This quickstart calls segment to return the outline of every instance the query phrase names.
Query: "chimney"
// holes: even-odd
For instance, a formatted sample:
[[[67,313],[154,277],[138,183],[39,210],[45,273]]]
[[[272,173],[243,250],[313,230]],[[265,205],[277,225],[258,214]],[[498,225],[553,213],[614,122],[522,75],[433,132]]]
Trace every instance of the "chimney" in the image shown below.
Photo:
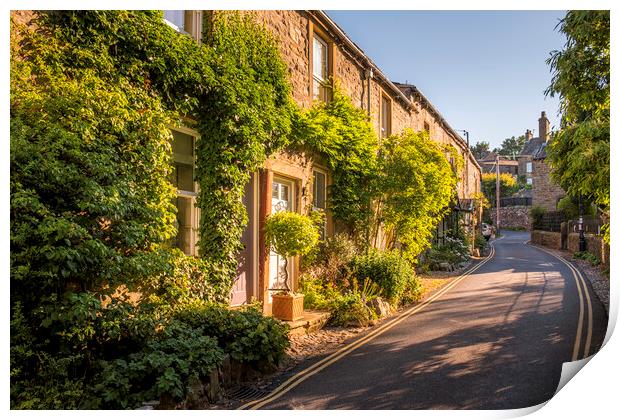
[[[532,131],[529,129],[527,129],[525,133],[525,137],[526,141],[528,141],[532,139],[533,135]]]
[[[539,136],[543,141],[547,141],[549,140],[550,132],[550,123],[546,116],[546,112],[542,110],[541,115],[541,116],[538,121],[539,121]]]

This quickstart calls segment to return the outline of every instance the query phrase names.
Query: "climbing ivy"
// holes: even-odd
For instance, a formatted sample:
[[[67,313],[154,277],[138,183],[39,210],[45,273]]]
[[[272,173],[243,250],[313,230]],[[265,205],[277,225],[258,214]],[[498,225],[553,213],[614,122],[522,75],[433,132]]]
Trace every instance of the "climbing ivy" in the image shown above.
[[[373,214],[372,202],[376,194],[376,188],[378,140],[365,112],[353,104],[350,98],[343,94],[337,82],[333,88],[333,97],[329,103],[317,102],[308,110],[297,115],[294,127],[294,137],[297,143],[317,152],[325,158],[327,165],[332,172],[333,182],[330,188],[329,205],[335,219],[340,222],[358,238],[369,244],[370,224]]]

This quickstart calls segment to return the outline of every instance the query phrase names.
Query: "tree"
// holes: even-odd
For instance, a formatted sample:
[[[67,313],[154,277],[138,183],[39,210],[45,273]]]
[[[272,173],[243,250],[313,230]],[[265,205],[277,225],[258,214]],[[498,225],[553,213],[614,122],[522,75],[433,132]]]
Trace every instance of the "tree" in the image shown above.
[[[513,157],[520,154],[526,141],[525,137],[526,136],[522,135],[518,137],[513,136],[504,140],[499,148],[495,148],[494,152],[498,153],[501,155],[509,157]]]
[[[580,195],[593,202],[608,215],[610,203],[610,170],[609,166],[610,150],[610,16],[609,11],[569,11],[559,24],[560,30],[568,37],[563,51],[553,51],[547,62],[551,67],[553,74],[552,82],[545,93],[551,96],[559,95],[561,118],[560,129],[551,141],[547,150],[547,156],[552,168],[552,176],[569,195],[576,197]],[[605,230],[605,240],[609,243],[608,223]]]
[[[496,173],[482,173],[482,191],[485,197],[490,201],[492,206],[495,206],[496,200]],[[500,173],[500,197],[506,197],[514,193],[519,187],[517,181],[513,175],[505,173]]]
[[[490,148],[490,146],[489,142],[482,141],[478,141],[474,146],[470,148],[475,157],[475,158],[479,160],[484,158],[490,151],[489,146]]]

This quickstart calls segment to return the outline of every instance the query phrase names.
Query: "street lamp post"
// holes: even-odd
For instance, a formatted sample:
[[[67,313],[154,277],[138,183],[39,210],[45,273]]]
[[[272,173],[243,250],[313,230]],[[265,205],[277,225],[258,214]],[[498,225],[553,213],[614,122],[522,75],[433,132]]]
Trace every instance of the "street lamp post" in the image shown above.
[[[581,193],[580,193],[578,197],[579,217],[578,221],[579,237],[579,251],[582,252],[586,251],[586,242],[584,233],[583,218],[583,205]]]
[[[499,157],[499,153],[497,153],[496,158],[496,237],[500,236],[500,176]]]

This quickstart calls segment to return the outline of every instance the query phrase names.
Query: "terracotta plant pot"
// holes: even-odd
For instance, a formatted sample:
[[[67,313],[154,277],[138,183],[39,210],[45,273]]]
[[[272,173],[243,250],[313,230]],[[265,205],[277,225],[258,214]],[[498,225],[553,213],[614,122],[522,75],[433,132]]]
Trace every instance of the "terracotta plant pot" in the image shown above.
[[[286,321],[295,321],[303,317],[303,308],[304,294],[280,294],[272,296],[272,314],[275,318]]]

